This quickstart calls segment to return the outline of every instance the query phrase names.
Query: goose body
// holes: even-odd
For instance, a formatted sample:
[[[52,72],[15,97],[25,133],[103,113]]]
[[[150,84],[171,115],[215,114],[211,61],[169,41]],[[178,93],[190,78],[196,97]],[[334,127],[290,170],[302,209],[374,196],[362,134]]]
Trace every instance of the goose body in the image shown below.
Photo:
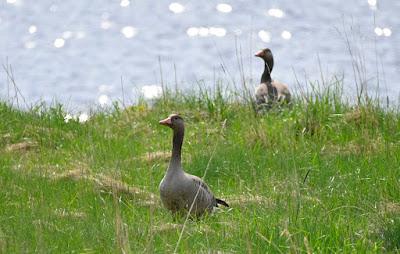
[[[291,95],[287,84],[281,82],[276,80],[272,80],[271,82],[264,83],[260,83],[260,84],[256,89],[255,95],[257,104],[259,105],[262,104],[274,102],[278,101],[279,102],[290,102],[291,98]]]
[[[291,96],[288,86],[286,84],[276,80],[272,80],[271,76],[272,68],[273,70],[274,61],[272,53],[270,49],[266,48],[266,49],[259,51],[255,56],[264,59],[264,71],[262,75],[260,85],[257,87],[255,92],[256,102],[258,105],[267,103],[270,104],[276,102],[290,102]]]
[[[187,173],[182,169],[181,162],[181,150],[184,134],[184,124],[183,119],[178,115],[174,114],[159,122],[161,124],[170,127],[173,131],[173,146],[171,159],[166,173],[159,186],[161,200],[164,206],[173,213],[189,211],[192,205],[191,215],[200,216],[207,212],[212,212],[213,208],[220,204],[228,206],[226,202],[219,199],[215,198],[213,194],[205,182],[201,178]]]

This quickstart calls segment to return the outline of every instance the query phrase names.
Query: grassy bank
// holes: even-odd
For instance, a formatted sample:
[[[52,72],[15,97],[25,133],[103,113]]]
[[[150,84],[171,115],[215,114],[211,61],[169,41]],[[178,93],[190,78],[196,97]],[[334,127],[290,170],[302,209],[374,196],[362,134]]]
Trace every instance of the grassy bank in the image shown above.
[[[87,122],[64,121],[65,113],[60,105],[51,108],[37,107],[27,111],[18,110],[3,102],[0,108],[0,253],[48,252],[53,253],[115,253],[122,252],[141,253],[145,252],[166,253],[176,251],[183,253],[195,250],[199,252],[254,253],[369,252],[400,251],[400,115],[397,111],[381,107],[378,102],[366,99],[354,107],[343,101],[339,94],[326,91],[296,99],[291,108],[276,109],[264,115],[256,115],[249,103],[242,103],[224,98],[218,93],[200,93],[196,95],[167,95],[151,107],[143,103],[124,109],[94,112]],[[178,247],[176,247],[184,219],[175,219],[161,206],[158,196],[158,185],[166,170],[171,143],[172,134],[169,129],[158,125],[158,121],[173,112],[180,112],[186,122],[186,133],[183,150],[184,168],[191,173],[202,177],[206,166],[211,163],[205,179],[215,194],[230,203],[232,209],[224,209],[199,221],[188,221]]]

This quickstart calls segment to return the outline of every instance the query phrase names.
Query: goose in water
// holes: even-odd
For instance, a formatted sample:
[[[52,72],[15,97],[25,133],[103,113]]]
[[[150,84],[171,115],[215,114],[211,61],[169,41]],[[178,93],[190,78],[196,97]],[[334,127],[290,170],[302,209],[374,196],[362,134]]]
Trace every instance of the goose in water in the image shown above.
[[[256,89],[255,95],[256,99],[256,102],[258,105],[268,103],[270,107],[270,105],[275,102],[290,102],[291,96],[287,85],[276,80],[271,80],[271,73],[274,65],[274,61],[272,53],[270,49],[266,48],[266,49],[261,50],[254,55],[257,57],[261,57],[264,61],[264,71],[262,75],[260,85]]]
[[[173,143],[172,154],[167,171],[159,186],[161,200],[164,206],[174,214],[178,212],[189,211],[193,202],[193,207],[191,211],[191,215],[200,216],[207,212],[212,212],[213,208],[218,206],[220,204],[229,207],[229,206],[226,202],[215,197],[205,182],[201,178],[187,173],[182,169],[181,160],[181,151],[184,135],[184,120],[178,114],[171,114],[169,117],[159,122],[161,124],[170,127],[173,131]]]

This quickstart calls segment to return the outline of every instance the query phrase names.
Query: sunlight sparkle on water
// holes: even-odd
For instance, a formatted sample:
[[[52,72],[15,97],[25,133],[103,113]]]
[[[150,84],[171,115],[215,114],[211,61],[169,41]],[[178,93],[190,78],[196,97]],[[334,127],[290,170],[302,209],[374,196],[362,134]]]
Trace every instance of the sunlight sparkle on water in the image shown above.
[[[103,94],[104,95],[100,95],[98,99],[98,104],[99,102],[100,106],[105,106],[110,104],[111,102],[111,101],[108,96]]]
[[[196,37],[194,36],[206,37],[212,35],[218,37],[224,37],[227,33],[226,29],[222,27],[189,27],[186,32],[189,37]]]
[[[273,8],[269,9],[267,13],[269,13],[267,14],[273,17],[280,18],[282,18],[284,16],[284,12],[280,9],[276,8]]]
[[[141,92],[143,95],[145,99],[153,99],[160,98],[162,94],[162,87],[158,85],[146,85],[141,88]]]
[[[177,2],[174,2],[169,5],[169,10],[174,13],[176,14],[181,13],[185,10],[185,7],[181,4]]]
[[[198,35],[199,33],[199,29],[195,27],[191,27],[189,28],[188,28],[186,32],[189,37],[193,37]]]
[[[232,6],[228,4],[224,3],[221,3],[217,4],[216,8],[219,12],[226,13],[230,13],[232,10]]]
[[[31,25],[28,30],[30,34],[33,34],[37,32],[37,27],[35,25]]]
[[[121,0],[120,5],[122,7],[128,7],[130,5],[130,1],[128,0]]]
[[[137,33],[137,29],[131,26],[126,26],[121,29],[121,33],[127,38],[131,38],[135,36]]]
[[[58,48],[62,48],[65,44],[65,40],[62,38],[59,38],[55,39],[55,40],[53,44],[54,44],[54,47]]]
[[[199,36],[204,37],[208,36],[209,34],[209,28],[205,27],[200,27],[199,30]]]
[[[81,123],[83,123],[89,120],[89,115],[86,113],[81,113],[78,118],[78,121]]]
[[[287,40],[291,39],[292,35],[291,32],[290,32],[286,30],[284,30],[283,32],[282,30],[281,37],[286,40]]]
[[[224,37],[226,34],[226,29],[225,29],[221,27],[210,27],[209,29],[209,33],[212,35],[214,35],[218,37]]]
[[[368,3],[370,7],[375,7],[377,4],[377,0],[368,0]]]
[[[392,32],[390,28],[383,28],[382,31],[384,36],[389,37],[391,36]]]
[[[258,33],[259,38],[264,42],[268,42],[267,43],[271,41],[271,37],[270,32],[264,30],[260,30]]]
[[[9,4],[17,4],[17,0],[7,0],[6,2]]]
[[[382,28],[378,27],[377,26],[374,30],[375,34],[378,36],[382,36],[383,35],[383,31]]]

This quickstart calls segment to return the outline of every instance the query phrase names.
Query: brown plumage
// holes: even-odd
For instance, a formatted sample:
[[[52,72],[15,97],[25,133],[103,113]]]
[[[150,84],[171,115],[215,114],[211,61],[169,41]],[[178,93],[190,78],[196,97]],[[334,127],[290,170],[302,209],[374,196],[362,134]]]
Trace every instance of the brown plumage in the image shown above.
[[[271,76],[272,68],[273,70],[274,61],[272,53],[270,49],[266,48],[256,53],[255,56],[264,59],[264,71],[262,75],[260,85],[256,89],[255,95],[257,104],[271,104],[275,102],[290,102],[291,98],[291,95],[287,85],[281,82],[276,80],[272,80]]]

